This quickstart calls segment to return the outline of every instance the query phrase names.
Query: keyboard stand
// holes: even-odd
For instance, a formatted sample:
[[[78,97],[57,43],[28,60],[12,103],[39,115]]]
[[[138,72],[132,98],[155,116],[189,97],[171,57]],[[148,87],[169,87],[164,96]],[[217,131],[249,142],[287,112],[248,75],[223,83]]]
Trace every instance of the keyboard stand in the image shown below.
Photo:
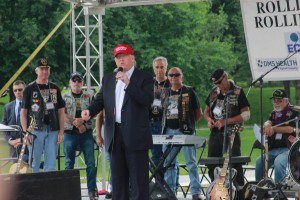
[[[172,164],[173,161],[180,151],[183,145],[179,145],[169,144],[168,143],[166,151],[163,154],[158,165],[156,167],[155,165],[151,159],[149,159],[149,168],[152,175],[150,176],[149,180],[149,184],[151,183],[153,178],[155,179],[155,185],[152,187],[150,187],[149,196],[150,196],[150,200],[154,200],[151,195],[154,191],[157,185],[163,192],[164,192],[167,197],[165,197],[169,200],[177,200],[177,198],[173,191],[170,188],[162,176],[162,174],[164,174],[168,168],[173,167]],[[167,157],[170,153],[173,148],[174,147],[178,147],[173,155],[170,159],[168,163],[164,167],[164,163]]]

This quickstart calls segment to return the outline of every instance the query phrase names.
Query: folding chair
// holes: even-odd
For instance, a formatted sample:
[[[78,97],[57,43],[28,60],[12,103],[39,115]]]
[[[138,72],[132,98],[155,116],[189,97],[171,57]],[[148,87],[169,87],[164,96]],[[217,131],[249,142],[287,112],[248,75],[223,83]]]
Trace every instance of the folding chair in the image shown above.
[[[198,160],[197,163],[198,168],[200,168],[201,170],[202,166],[204,170],[206,167],[207,166],[203,166],[199,164],[200,159],[201,159],[205,149],[206,145],[206,141],[205,141],[202,146],[196,146],[197,149],[201,149],[197,152],[200,152],[200,155]],[[185,199],[190,188],[190,182],[189,185],[188,185],[186,190],[183,189],[184,185],[183,187],[179,182],[178,184],[180,185],[178,185],[184,196]],[[179,164],[179,167],[183,169],[187,172],[188,172],[188,168],[187,168],[186,164]],[[200,184],[201,184],[204,177],[207,179],[207,177],[205,177],[205,174],[203,174],[200,180]],[[203,194],[205,194],[203,188],[202,189]],[[205,171],[206,173],[206,170]]]
[[[258,150],[264,150],[264,146],[257,140],[256,139],[252,146],[249,156],[251,159],[252,161],[252,156],[253,152],[255,149]],[[243,164],[244,175],[244,179],[245,179],[247,183],[248,181],[245,175],[245,174],[247,170],[254,170],[255,172],[256,166],[254,165],[249,165],[249,162],[247,162],[244,166]],[[270,171],[269,173],[269,177],[272,177],[274,169],[274,166],[272,165],[269,170]]]

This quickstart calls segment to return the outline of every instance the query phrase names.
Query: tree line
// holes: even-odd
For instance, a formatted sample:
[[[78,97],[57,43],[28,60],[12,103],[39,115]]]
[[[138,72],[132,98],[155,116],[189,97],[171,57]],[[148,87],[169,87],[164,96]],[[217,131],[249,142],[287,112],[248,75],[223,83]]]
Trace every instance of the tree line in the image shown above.
[[[152,60],[158,56],[165,56],[168,60],[170,68],[176,66],[182,68],[184,75],[184,83],[195,87],[201,100],[205,98],[212,86],[209,80],[210,75],[215,68],[221,67],[227,70],[232,78],[238,83],[249,84],[252,79],[249,66],[239,0],[216,0],[211,2],[196,2],[146,6],[115,8],[106,9],[103,18],[103,29],[104,69],[105,73],[112,71],[115,67],[113,56],[113,47],[118,43],[125,42],[130,44],[136,53],[137,67],[152,72]],[[70,4],[60,0],[41,0],[37,1],[21,0],[1,0],[0,5],[0,68],[1,78],[0,87],[4,85],[60,20],[70,8]],[[34,80],[36,76],[33,70],[35,66],[35,60],[39,57],[46,57],[51,67],[51,74],[50,79],[62,87],[67,85],[71,69],[71,40],[70,25],[71,21],[69,18],[55,34],[19,77],[28,83]]]

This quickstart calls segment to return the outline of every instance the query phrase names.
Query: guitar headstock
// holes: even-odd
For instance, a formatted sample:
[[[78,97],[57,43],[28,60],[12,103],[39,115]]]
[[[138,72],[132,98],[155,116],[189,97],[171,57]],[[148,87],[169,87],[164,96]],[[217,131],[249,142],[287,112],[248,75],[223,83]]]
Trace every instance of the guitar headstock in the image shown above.
[[[27,130],[29,132],[33,131],[36,127],[37,129],[37,124],[35,116],[34,115],[29,117],[31,118],[30,123],[30,124]]]
[[[235,134],[241,131],[242,127],[241,124],[235,124],[232,128],[232,134]]]

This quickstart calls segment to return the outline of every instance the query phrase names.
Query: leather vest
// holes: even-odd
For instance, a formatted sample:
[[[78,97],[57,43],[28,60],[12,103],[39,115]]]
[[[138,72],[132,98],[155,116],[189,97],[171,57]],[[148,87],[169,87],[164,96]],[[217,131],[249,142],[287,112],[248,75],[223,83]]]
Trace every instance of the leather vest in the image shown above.
[[[63,98],[65,102],[65,106],[66,108],[67,114],[74,118],[75,118],[76,112],[76,103],[75,99],[72,94],[70,90],[68,93],[63,95]],[[85,91],[84,90],[82,94],[80,97],[80,104],[81,110],[83,110],[87,109],[91,101],[92,97],[92,95]],[[92,129],[93,127],[93,122],[91,119],[85,123],[86,128],[88,129]],[[73,129],[73,125],[69,123],[64,123],[64,129],[67,130],[71,130]]]
[[[183,85],[181,89],[182,91],[180,97],[179,95],[178,104],[179,130],[184,134],[186,134],[191,135],[195,133],[195,120],[194,111],[192,107],[191,101],[192,89],[190,86]],[[166,126],[166,115],[168,104],[166,100],[168,99],[171,92],[171,88],[168,88],[163,91],[162,98],[163,111],[162,128],[162,133],[163,135],[167,127]]]
[[[286,121],[286,123],[280,126],[289,126],[296,127],[296,125],[295,121],[288,122],[288,121],[296,118],[299,114],[298,112],[293,110],[289,108],[285,116],[282,117],[284,117],[284,121]],[[294,131],[293,133],[287,134],[282,134],[283,139],[285,142],[287,148],[290,148],[292,144],[292,143],[289,138],[291,138],[290,137],[295,139],[296,138],[296,134]],[[268,137],[268,142],[269,150],[270,150],[277,147],[275,146],[274,145],[275,139],[277,132],[275,132],[272,136]],[[276,112],[274,111],[272,111],[271,116],[271,120],[273,125],[277,125],[274,123]]]
[[[230,82],[231,86],[230,85],[230,90],[233,90],[233,93],[228,95],[227,99],[229,104],[228,105],[228,118],[233,117],[237,115],[241,114],[238,105],[238,100],[240,95],[241,89],[241,87],[239,87]],[[217,102],[218,96],[220,93],[220,91],[218,87],[214,87],[210,93],[209,101],[209,105],[211,113],[211,116],[214,116],[213,109],[215,106]],[[225,119],[226,109],[226,102],[224,105],[222,112],[223,113],[223,119]],[[225,102],[225,99],[224,100]]]
[[[30,123],[30,116],[34,115],[36,120],[37,126],[34,130],[43,130],[45,112],[45,108],[46,106],[37,84],[35,81],[29,84],[31,88],[31,93],[30,104],[32,109],[28,109],[28,116],[27,120],[28,122],[28,126]],[[55,99],[51,99],[51,100],[54,105],[54,109],[48,110],[50,130],[53,131],[59,130],[59,124],[58,115],[57,102],[53,102],[54,100]],[[52,90],[51,86],[53,86],[53,83],[49,82],[49,86]]]

